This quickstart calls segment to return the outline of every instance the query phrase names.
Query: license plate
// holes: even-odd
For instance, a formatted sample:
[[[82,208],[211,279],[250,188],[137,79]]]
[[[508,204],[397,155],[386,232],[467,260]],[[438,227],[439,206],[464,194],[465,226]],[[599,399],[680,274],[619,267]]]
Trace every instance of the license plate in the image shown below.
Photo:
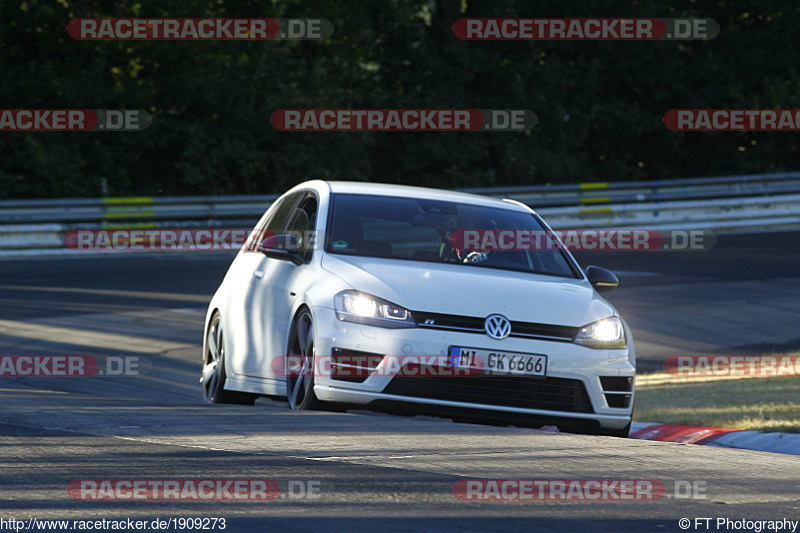
[[[475,348],[450,346],[450,365],[454,367],[480,369],[486,373],[495,374],[516,374],[542,377],[546,377],[547,356],[542,354],[530,354]]]

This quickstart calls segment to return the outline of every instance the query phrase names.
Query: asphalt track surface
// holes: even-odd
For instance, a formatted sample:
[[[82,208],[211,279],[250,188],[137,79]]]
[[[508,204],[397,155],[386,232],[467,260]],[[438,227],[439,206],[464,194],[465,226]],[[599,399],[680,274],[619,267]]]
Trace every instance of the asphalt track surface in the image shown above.
[[[543,432],[531,429],[460,423],[427,417],[403,417],[365,411],[293,413],[281,402],[261,398],[254,406],[205,406],[200,399],[198,380],[203,310],[232,258],[227,254],[188,253],[92,258],[5,260],[0,263],[0,355],[64,354],[139,355],[149,363],[149,372],[139,377],[46,378],[0,378],[0,519],[56,519],[225,517],[228,531],[659,531],[680,531],[679,518],[800,519],[800,457],[718,448]],[[578,255],[582,265],[595,264],[617,270],[623,284],[608,296],[635,330],[641,370],[657,370],[668,355],[695,353],[756,354],[796,350],[800,344],[800,232],[721,236],[715,248],[706,252],[601,252]],[[185,479],[276,479],[284,496],[268,502],[204,501],[86,501],[69,498],[67,483],[81,479]],[[454,496],[453,487],[461,479],[653,479],[663,481],[668,495],[656,501],[461,501]],[[288,497],[289,482],[317,482],[318,499]],[[705,483],[705,497],[676,498],[674,489],[687,481]]]

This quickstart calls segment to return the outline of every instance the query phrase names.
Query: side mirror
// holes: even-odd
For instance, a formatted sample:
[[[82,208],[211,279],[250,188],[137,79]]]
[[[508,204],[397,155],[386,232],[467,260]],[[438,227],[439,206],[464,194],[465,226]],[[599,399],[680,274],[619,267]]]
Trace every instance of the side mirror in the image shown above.
[[[615,274],[607,269],[595,266],[588,266],[586,269],[586,274],[592,286],[599,292],[607,292],[612,290],[619,285],[619,281]]]
[[[261,252],[266,256],[272,258],[291,261],[296,265],[301,265],[304,261],[297,253],[300,246],[297,237],[293,235],[273,235],[261,240],[256,250]]]

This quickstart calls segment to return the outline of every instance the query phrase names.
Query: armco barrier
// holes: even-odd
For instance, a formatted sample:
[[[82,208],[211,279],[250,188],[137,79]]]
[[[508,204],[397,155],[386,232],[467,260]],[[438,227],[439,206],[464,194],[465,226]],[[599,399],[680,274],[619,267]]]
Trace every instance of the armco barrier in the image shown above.
[[[534,207],[555,229],[612,227],[670,229],[701,229],[715,231],[775,230],[800,228],[800,171],[791,173],[616,183],[595,182],[578,184],[470,189],[459,189],[465,192],[515,199]],[[275,195],[253,196],[138,197],[122,198],[33,200],[0,200],[0,254],[6,256],[72,252],[63,248],[63,234],[70,229],[81,228],[216,226],[230,228],[250,228],[274,199]]]
[[[108,224],[123,222],[198,221],[258,218],[277,195],[264,195],[260,196],[182,197],[140,197],[85,199],[41,200],[16,200],[0,201],[0,224],[27,224],[47,222],[74,223],[97,223],[104,222]]]
[[[538,210],[551,226],[560,229],[574,228],[619,227],[633,228],[642,227],[658,229],[702,229],[720,231],[730,231],[752,229],[777,229],[800,226],[800,193],[797,194],[729,199],[712,199],[697,201],[650,202],[639,204],[617,204],[604,206],[547,208]]]

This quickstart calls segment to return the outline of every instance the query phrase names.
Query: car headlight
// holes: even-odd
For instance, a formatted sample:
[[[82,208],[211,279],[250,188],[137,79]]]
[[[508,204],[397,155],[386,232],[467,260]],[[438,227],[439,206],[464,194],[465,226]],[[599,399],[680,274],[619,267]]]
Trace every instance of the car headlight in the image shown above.
[[[362,292],[351,290],[346,290],[337,294],[334,299],[336,313],[339,320],[389,328],[415,327],[416,324],[410,312],[404,308],[385,300]]]
[[[618,317],[609,317],[582,327],[579,331],[575,338],[575,343],[592,348],[617,349],[627,348],[624,329],[622,322]]]

